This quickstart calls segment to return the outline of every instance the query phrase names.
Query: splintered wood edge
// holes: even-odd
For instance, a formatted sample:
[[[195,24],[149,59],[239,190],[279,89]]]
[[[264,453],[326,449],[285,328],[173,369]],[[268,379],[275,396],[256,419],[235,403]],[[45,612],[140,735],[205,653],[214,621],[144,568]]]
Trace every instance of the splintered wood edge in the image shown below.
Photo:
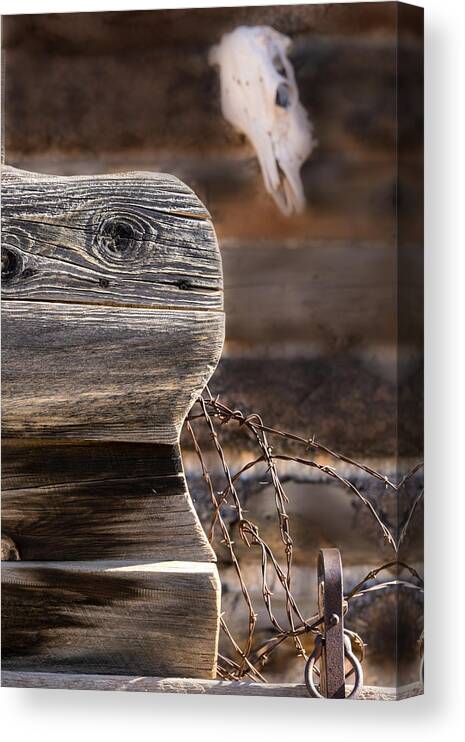
[[[303,698],[310,699],[306,686],[302,684],[264,684],[242,681],[205,680],[186,678],[165,678],[141,676],[96,675],[7,671],[2,671],[2,687],[22,688],[118,691],[170,693],[241,696]],[[361,689],[358,700],[385,701],[403,700],[423,694],[423,687],[417,683],[399,687],[386,687],[366,686]]]

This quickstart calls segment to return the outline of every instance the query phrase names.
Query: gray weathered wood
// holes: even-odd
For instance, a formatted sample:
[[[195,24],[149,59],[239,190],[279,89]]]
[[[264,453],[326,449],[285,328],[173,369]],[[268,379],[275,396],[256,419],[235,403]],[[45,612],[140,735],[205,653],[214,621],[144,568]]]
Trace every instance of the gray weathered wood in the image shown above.
[[[3,519],[6,559],[2,571],[2,663],[6,669],[213,678],[215,674],[220,610],[220,584],[212,550],[201,527],[187,489],[179,449],[179,436],[184,417],[216,367],[224,337],[221,261],[210,215],[190,189],[171,176],[141,173],[94,178],[56,178],[6,169],[2,173],[2,241],[3,315],[2,333]]]
[[[33,672],[2,671],[2,686],[7,687],[43,688],[60,689],[145,692],[180,693],[211,695],[278,697],[288,697],[310,699],[305,684],[266,684],[243,681],[239,682],[182,678],[141,677],[133,678],[112,675],[88,675]],[[360,692],[359,700],[395,701],[420,695],[424,692],[420,684],[412,684],[401,688],[366,686]],[[351,685],[346,690],[350,691]]]
[[[95,562],[7,562],[2,564],[2,585],[3,599],[2,622],[3,666],[5,670],[97,673],[199,677],[215,677],[220,589],[216,566],[208,563],[182,562],[143,563],[99,560]]]
[[[178,446],[156,444],[41,441],[4,439],[2,454],[2,530],[12,538],[23,560],[73,560],[103,558],[213,561],[215,556],[201,527],[187,490]]]
[[[139,306],[222,309],[222,282],[220,258],[214,231],[208,212],[190,189],[174,177],[155,173],[134,173],[93,177],[55,177],[22,172],[5,166],[2,170],[2,292],[4,298]]]
[[[153,441],[163,443],[176,443],[186,412],[211,375],[220,356],[224,334],[221,262],[214,230],[207,211],[190,189],[175,178],[154,173],[135,173],[95,177],[58,177],[26,173],[4,166],[2,176],[3,379],[3,431],[6,436]]]
[[[116,440],[176,443],[181,426],[190,407],[209,379],[220,356],[223,342],[223,313],[219,312],[92,306],[56,302],[4,301],[2,323],[2,375],[3,389],[2,422],[4,435],[11,437],[65,438],[91,440]]]

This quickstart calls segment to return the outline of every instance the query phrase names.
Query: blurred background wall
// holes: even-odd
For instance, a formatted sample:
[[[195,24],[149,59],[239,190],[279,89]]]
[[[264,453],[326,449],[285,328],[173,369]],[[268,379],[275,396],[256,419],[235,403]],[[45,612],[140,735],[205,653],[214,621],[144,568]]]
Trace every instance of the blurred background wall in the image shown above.
[[[329,447],[364,460],[396,480],[422,457],[422,300],[421,295],[422,193],[422,41],[416,18],[390,2],[380,3],[3,17],[4,85],[4,142],[6,162],[20,168],[62,174],[93,173],[135,169],[166,171],[179,176],[197,192],[212,214],[223,255],[227,325],[224,354],[210,387],[227,403],[248,413],[260,412],[268,424],[323,441]],[[237,25],[269,25],[293,38],[290,53],[303,103],[312,122],[318,146],[302,169],[307,205],[303,215],[284,218],[266,193],[253,148],[221,116],[218,71],[208,65],[208,50]],[[295,589],[310,612],[315,604],[314,577],[317,549],[328,544],[341,547],[348,586],[389,554],[367,516],[341,490],[316,477],[302,478],[290,470],[287,474],[297,553]],[[369,682],[394,685],[396,678],[396,593],[365,601],[350,619],[369,643]],[[399,498],[357,475],[359,485],[397,528],[400,520]],[[225,603],[240,634],[244,622],[227,559],[219,547]],[[251,480],[245,493],[251,513],[266,524],[272,502],[265,486]],[[406,609],[407,680],[416,672],[412,640],[418,635],[422,609],[410,603]],[[208,517],[188,438],[184,438],[185,464],[200,515]],[[300,678],[301,672],[284,649],[267,674],[280,680]],[[226,433],[225,442],[233,468],[243,463],[249,442]],[[410,561],[422,562],[421,510],[408,544]],[[242,548],[241,561],[252,582],[259,580],[259,556]],[[406,508],[421,486],[418,481],[404,497]]]

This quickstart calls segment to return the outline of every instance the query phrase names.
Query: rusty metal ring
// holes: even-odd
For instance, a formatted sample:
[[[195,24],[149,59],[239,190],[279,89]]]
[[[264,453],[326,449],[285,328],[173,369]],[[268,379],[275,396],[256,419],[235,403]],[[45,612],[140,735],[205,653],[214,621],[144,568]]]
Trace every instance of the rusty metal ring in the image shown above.
[[[345,658],[349,661],[352,666],[352,669],[355,675],[353,688],[346,698],[348,699],[352,698],[353,699],[357,697],[363,685],[363,670],[360,662],[353,652],[350,635],[345,629],[344,634],[344,650]]]
[[[344,634],[348,636],[350,640],[353,652],[361,665],[363,664],[365,657],[365,646],[366,646],[361,638],[356,632],[346,629],[344,629]],[[352,666],[351,668],[345,675],[346,680],[356,672]],[[355,644],[359,651],[353,649],[354,645]]]
[[[310,695],[315,698],[324,698],[324,697],[315,686],[313,676],[316,661],[321,657],[323,640],[322,635],[318,635],[315,640],[314,648],[306,663],[304,673],[305,684]]]
[[[315,668],[315,664],[322,654],[323,637],[319,634],[316,639],[314,648],[305,666],[304,675],[305,683],[310,696],[321,699],[325,698],[316,687],[314,682],[313,675]],[[363,685],[363,671],[360,662],[353,652],[350,637],[348,633],[344,632],[344,653],[345,657],[350,663],[355,676],[353,688],[346,699],[353,699],[357,697]]]

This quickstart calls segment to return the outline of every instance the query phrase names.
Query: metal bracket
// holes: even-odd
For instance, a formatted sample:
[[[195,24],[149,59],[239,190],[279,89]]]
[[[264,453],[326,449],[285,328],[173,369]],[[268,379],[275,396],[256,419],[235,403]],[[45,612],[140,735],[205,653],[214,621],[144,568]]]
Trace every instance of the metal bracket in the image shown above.
[[[335,548],[321,549],[318,558],[318,603],[320,615],[324,616],[323,629],[323,639],[320,663],[320,693],[327,698],[345,698],[344,642],[343,607],[343,583],[341,558],[339,550]]]
[[[342,566],[340,552],[335,548],[320,550],[318,560],[318,601],[319,613],[323,618],[321,630],[316,637],[314,649],[306,664],[304,676],[306,685],[310,695],[316,698],[326,698],[345,699],[345,659],[349,662],[352,668],[349,675],[354,674],[354,684],[347,698],[357,698],[363,683],[363,673],[360,661],[353,652],[351,638],[354,634],[344,629],[343,614],[344,607]],[[313,674],[317,672],[315,665],[319,661],[319,689],[315,686]]]
[[[343,588],[341,556],[336,548],[320,550],[318,560],[317,580],[319,613],[323,618],[322,627],[315,640],[315,645],[305,667],[305,680],[310,696],[318,698],[345,698],[345,674],[344,661],[345,651],[351,651],[351,647],[345,645],[345,641],[343,621]],[[314,683],[315,663],[319,661],[319,690]]]

